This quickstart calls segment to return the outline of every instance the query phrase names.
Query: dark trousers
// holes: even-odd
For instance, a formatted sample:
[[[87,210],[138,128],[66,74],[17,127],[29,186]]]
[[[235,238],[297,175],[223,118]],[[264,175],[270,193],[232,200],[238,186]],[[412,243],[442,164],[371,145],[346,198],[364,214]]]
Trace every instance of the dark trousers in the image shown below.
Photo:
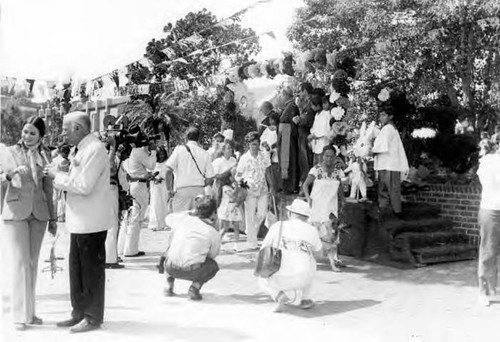
[[[313,160],[312,152],[308,145],[307,136],[309,135],[303,133],[299,133],[298,144],[298,163],[300,175],[300,182],[303,183],[306,179],[312,167],[312,158]]]
[[[72,317],[79,319],[87,318],[92,324],[100,324],[103,322],[105,295],[105,243],[107,231],[87,234],[71,234],[69,262],[70,290],[71,303],[73,308]]]
[[[282,190],[282,182],[280,170],[279,163],[273,163],[266,169],[265,174],[266,180],[270,190],[273,195],[276,195],[278,192]]]
[[[396,213],[401,213],[402,209],[401,198],[401,172],[398,171],[380,170],[378,172],[378,202],[380,208],[391,208]]]
[[[297,139],[292,137],[290,140],[289,158],[288,177],[289,178],[283,179],[283,190],[287,192],[294,192],[298,190],[299,176],[300,178],[298,167],[298,144]]]
[[[200,264],[197,264],[183,268],[179,268],[174,265],[167,260],[165,262],[165,269],[167,274],[167,278],[171,277],[179,279],[187,280],[198,283],[201,285],[207,282],[215,276],[219,269],[217,262],[207,256],[206,261]]]

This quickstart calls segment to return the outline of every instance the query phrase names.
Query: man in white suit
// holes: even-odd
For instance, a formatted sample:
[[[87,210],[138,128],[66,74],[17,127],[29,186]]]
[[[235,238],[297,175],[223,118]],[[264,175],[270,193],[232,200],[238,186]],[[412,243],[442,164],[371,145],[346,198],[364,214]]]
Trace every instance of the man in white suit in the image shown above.
[[[104,311],[105,276],[105,242],[108,229],[111,225],[111,216],[109,184],[110,180],[110,166],[108,156],[104,145],[91,132],[91,124],[89,116],[82,112],[74,112],[66,115],[63,121],[63,135],[69,144],[74,146],[74,156],[68,173],[59,172],[54,166],[48,168],[45,173],[54,179],[54,187],[67,192],[66,213],[66,227],[71,234],[69,262],[70,284],[70,294],[73,311],[70,319],[56,324],[60,327],[70,327],[70,332],[76,333],[99,329],[103,321]]]

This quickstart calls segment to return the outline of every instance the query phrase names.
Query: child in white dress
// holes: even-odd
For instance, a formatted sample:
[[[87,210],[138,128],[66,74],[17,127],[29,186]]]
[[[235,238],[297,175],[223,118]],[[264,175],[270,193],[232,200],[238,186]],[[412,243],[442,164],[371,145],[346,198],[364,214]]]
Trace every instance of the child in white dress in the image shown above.
[[[233,249],[238,252],[237,242],[239,241],[239,234],[242,224],[243,219],[242,218],[241,208],[238,205],[233,199],[234,190],[234,186],[232,185],[233,177],[224,178],[224,182],[222,185],[222,196],[220,204],[217,211],[218,218],[219,222],[220,232],[221,239],[230,228],[232,228],[234,232],[234,244]]]
[[[154,231],[166,229],[165,219],[168,213],[168,193],[166,183],[166,177],[167,169],[165,161],[167,160],[167,152],[163,147],[159,147],[157,153],[157,162],[152,174],[157,174],[150,183],[150,195],[149,218],[148,228],[152,229]]]

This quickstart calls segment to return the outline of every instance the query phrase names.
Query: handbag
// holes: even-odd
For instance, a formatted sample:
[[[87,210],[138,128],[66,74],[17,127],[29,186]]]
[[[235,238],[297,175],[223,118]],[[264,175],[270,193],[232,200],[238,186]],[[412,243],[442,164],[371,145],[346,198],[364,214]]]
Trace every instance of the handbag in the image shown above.
[[[278,271],[280,269],[282,256],[282,250],[278,248],[281,239],[283,222],[281,220],[278,237],[278,242],[276,247],[270,246],[261,248],[258,254],[256,266],[254,271],[254,275],[263,278],[268,278]]]
[[[278,221],[277,217],[278,215],[277,209],[276,206],[275,196],[272,194],[271,195],[271,199],[273,207],[273,212],[269,210],[267,212],[264,225],[269,229],[272,225]]]

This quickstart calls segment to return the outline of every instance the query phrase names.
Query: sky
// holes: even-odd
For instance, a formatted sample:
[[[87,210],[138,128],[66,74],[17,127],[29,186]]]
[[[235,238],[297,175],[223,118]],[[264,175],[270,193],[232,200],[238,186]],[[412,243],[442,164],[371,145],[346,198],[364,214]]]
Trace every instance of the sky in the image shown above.
[[[255,0],[83,0],[0,0],[1,7],[0,28],[0,75],[21,78],[61,81],[74,77],[82,79],[90,79],[115,70],[143,57],[147,42],[154,38],[161,38],[164,25],[182,18],[189,12],[206,8],[220,19],[227,17],[257,1]],[[260,4],[247,12],[242,21],[243,26],[252,28],[258,33],[273,31],[277,37],[276,41],[266,35],[260,38],[262,50],[257,59],[278,57],[282,51],[290,50],[291,46],[285,36],[286,29],[292,22],[295,9],[304,4],[302,0],[272,0],[268,3]]]

